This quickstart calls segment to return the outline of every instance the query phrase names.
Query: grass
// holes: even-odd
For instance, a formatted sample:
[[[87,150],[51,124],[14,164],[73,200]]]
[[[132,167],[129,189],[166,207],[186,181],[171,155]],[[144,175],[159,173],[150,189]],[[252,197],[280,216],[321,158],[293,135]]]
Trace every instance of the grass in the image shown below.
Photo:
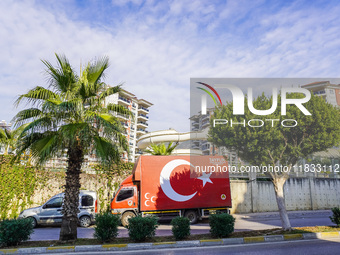
[[[275,235],[292,234],[304,233],[329,232],[340,232],[340,227],[330,226],[316,226],[314,227],[301,227],[295,228],[291,231],[284,231],[280,228],[263,230],[249,231],[235,232],[230,235],[229,238],[254,237],[253,236]],[[74,242],[62,243],[58,241],[28,241],[21,244],[17,246],[13,246],[9,248],[18,248],[41,247],[61,246],[86,245],[101,245],[102,243],[95,239],[79,239]],[[173,242],[177,240],[172,236],[159,236],[148,240],[145,242]],[[198,240],[215,239],[209,234],[200,234],[196,235],[191,235],[183,240]],[[133,243],[129,238],[126,237],[122,238],[117,238],[110,242],[105,244],[118,244]]]

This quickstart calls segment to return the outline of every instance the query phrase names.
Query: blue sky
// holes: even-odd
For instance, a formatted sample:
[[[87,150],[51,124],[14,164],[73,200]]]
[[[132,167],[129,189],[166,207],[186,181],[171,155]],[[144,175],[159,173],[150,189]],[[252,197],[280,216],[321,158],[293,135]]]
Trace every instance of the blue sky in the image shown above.
[[[39,59],[45,59],[55,63],[54,53],[65,53],[76,68],[97,56],[109,55],[111,64],[105,81],[112,86],[124,82],[124,88],[154,104],[150,112],[150,131],[172,128],[182,131],[189,131],[190,99],[189,83],[191,77],[331,77],[339,77],[340,47],[340,24],[338,16],[340,5],[339,1],[244,1],[240,0],[226,1],[183,0],[153,1],[134,0],[92,1],[19,1],[1,0],[0,5],[0,120],[10,121],[17,111],[12,105],[17,96],[38,85],[46,86],[46,78],[43,65]]]

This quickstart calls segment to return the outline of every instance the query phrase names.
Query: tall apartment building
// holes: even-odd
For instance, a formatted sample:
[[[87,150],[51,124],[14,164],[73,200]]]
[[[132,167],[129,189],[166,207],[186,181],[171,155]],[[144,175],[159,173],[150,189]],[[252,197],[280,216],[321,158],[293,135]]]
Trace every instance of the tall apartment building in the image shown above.
[[[217,147],[211,143],[206,140],[191,140],[191,149],[200,150],[202,151],[202,155],[220,155],[227,156],[228,158],[229,164],[234,165],[232,164],[237,164],[238,160],[238,157],[236,153],[228,150],[224,147]],[[200,111],[197,115],[193,115],[190,119],[191,123],[191,132],[200,131],[202,131],[206,129],[209,129],[210,123],[210,119],[212,116],[215,108],[207,108],[207,115],[202,115]]]
[[[340,84],[332,84],[328,81],[319,81],[321,82],[316,82],[308,84],[301,86],[303,88],[310,90],[315,95],[319,96],[323,98],[329,103],[335,106],[336,106],[340,107]]]
[[[214,108],[209,108],[207,109],[207,113],[206,115],[202,115],[200,111],[197,115],[194,115],[190,117],[191,123],[191,132],[200,131],[202,131],[209,128],[210,124],[210,118],[213,113]],[[201,150],[203,155],[210,155],[215,153],[215,149],[213,145],[209,142],[206,140],[192,140],[191,143],[191,149],[200,150]]]
[[[130,151],[129,155],[125,154],[123,155],[123,159],[131,162],[135,162],[136,158],[142,153],[138,148],[136,142],[140,136],[146,134],[147,132],[149,116],[149,109],[153,104],[144,99],[139,99],[132,93],[123,89],[121,92],[112,95],[107,98],[107,103],[119,104],[125,107],[130,110],[133,114],[133,118],[118,114],[116,116],[120,119],[121,123],[125,129],[125,133],[124,134],[127,138],[129,146]]]

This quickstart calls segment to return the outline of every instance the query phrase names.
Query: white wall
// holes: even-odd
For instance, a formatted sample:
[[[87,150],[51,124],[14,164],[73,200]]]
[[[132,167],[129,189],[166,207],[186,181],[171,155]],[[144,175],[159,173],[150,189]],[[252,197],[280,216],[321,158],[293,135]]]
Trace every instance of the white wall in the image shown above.
[[[340,206],[340,179],[324,178],[289,178],[284,186],[286,205],[287,210],[314,210],[327,209]],[[236,213],[262,212],[278,210],[274,191],[273,184],[269,181],[251,181],[253,182],[231,180],[231,188],[232,202],[233,206],[231,212]]]

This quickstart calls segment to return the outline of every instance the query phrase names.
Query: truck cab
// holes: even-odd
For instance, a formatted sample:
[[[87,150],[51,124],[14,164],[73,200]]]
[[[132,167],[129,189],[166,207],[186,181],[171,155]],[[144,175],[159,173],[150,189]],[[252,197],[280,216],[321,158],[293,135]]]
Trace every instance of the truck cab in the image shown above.
[[[111,202],[111,210],[112,214],[117,214],[121,215],[121,219],[123,227],[128,225],[128,219],[135,216],[138,212],[138,192],[137,185],[134,185],[132,179],[132,175],[128,177],[122,182],[114,196]]]

